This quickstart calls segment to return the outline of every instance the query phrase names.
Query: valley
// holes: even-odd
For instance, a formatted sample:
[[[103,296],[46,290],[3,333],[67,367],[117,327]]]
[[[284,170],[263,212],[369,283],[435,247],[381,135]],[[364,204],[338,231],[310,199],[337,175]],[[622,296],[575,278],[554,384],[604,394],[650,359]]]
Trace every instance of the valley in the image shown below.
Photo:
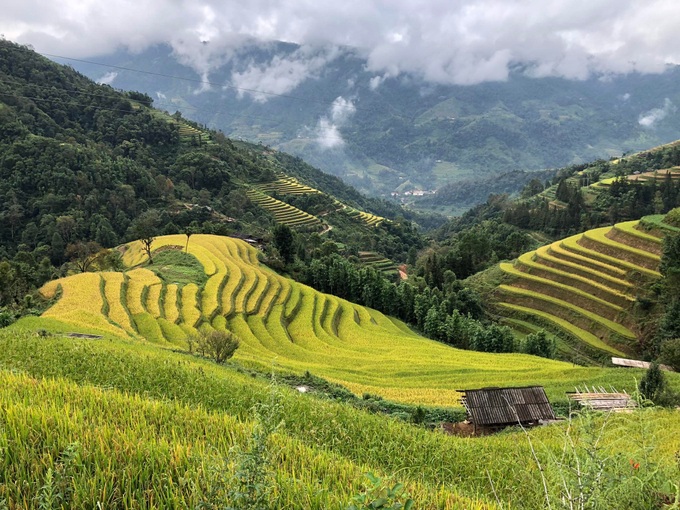
[[[181,114],[152,108],[152,96],[95,83],[74,70],[54,63],[26,47],[0,40],[0,509],[124,508],[527,509],[583,507],[639,510],[677,508],[680,412],[680,196],[676,169],[680,166],[678,143],[659,145],[672,130],[660,127],[653,139],[628,130],[617,141],[628,150],[654,146],[616,159],[596,159],[591,151],[575,156],[568,148],[569,164],[531,179],[497,178],[499,188],[511,184],[520,195],[492,194],[457,218],[422,213],[389,200],[366,196],[337,177],[265,144],[231,138]],[[342,133],[367,150],[355,158],[390,172],[416,172],[423,182],[435,182],[426,168],[409,165],[421,159],[423,142],[395,118],[410,112],[421,126],[459,136],[465,130],[468,148],[489,129],[486,107],[494,111],[511,136],[467,171],[490,179],[508,169],[496,159],[544,168],[548,161],[530,153],[513,126],[520,122],[506,107],[465,105],[461,99],[442,98],[426,107],[406,103],[395,84],[377,90],[404,111]],[[543,387],[556,420],[543,426],[520,420],[518,410],[536,401],[513,406],[518,425],[483,428],[460,401],[462,391],[483,388]],[[624,414],[594,411],[573,401],[569,393],[611,393],[631,402]],[[386,158],[367,149],[387,143],[380,135],[411,141]],[[599,89],[602,84],[573,82],[565,92],[554,82],[554,95]],[[649,368],[616,368],[611,357],[651,362]],[[447,164],[462,168],[467,153],[436,163],[441,177]],[[458,135],[443,129],[439,124],[465,118]],[[434,136],[427,151],[454,149]],[[291,113],[291,121],[306,122],[305,112]],[[491,98],[501,85],[482,85]],[[593,123],[612,124],[605,114]]]

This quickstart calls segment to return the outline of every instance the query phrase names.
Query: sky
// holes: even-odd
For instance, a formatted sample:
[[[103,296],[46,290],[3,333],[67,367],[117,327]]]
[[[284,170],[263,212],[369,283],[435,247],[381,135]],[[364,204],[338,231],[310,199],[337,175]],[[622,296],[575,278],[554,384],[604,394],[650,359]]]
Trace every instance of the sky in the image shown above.
[[[376,88],[386,78],[409,74],[437,84],[470,84],[507,79],[511,69],[521,66],[531,77],[556,76],[580,80],[594,75],[602,77],[632,72],[661,73],[668,64],[680,64],[680,2],[669,0],[349,0],[334,2],[318,0],[101,0],[4,0],[0,22],[0,33],[7,39],[33,46],[36,51],[70,57],[92,59],[124,48],[137,53],[156,43],[170,43],[179,59],[207,78],[211,70],[236,57],[246,44],[279,40],[302,45],[292,56],[243,70],[235,79],[238,86],[260,85],[269,79],[280,83],[290,77],[286,90],[291,90],[297,80],[315,72],[349,48],[365,58]]]

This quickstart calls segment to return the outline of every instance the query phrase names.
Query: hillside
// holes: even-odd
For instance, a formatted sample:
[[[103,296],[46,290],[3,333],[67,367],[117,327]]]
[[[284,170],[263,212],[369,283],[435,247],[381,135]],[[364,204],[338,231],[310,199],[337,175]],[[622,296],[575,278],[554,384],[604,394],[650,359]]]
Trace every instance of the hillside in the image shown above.
[[[410,247],[424,244],[413,222],[427,219],[386,201],[365,197],[350,186],[296,158],[262,146],[230,140],[219,132],[211,131],[180,116],[152,109],[150,97],[138,92],[122,93],[95,83],[70,68],[56,64],[25,48],[4,40],[0,42],[0,210],[0,259],[8,262],[12,268],[0,272],[4,283],[0,292],[0,307],[18,305],[29,292],[56,275],[63,275],[74,254],[89,242],[107,249],[142,236],[145,230],[157,235],[190,231],[257,238],[267,246],[277,225],[290,226],[300,237],[292,251],[316,233],[319,246],[325,241],[344,246],[349,252],[379,251],[381,256],[403,262]],[[274,260],[280,254],[270,251]]]
[[[642,149],[676,139],[679,126],[676,116],[669,115],[650,126],[639,121],[649,112],[679,104],[678,69],[672,68],[662,75],[631,74],[579,81],[554,78],[531,78],[518,66],[507,81],[461,86],[432,85],[414,76],[383,80],[375,87],[375,76],[366,70],[366,61],[352,48],[344,48],[321,68],[300,79],[296,87],[282,96],[238,89],[238,77],[256,69],[265,77],[283,63],[304,66],[316,51],[291,44],[247,45],[223,65],[213,67],[207,76],[211,86],[200,85],[202,78],[186,61],[179,63],[169,46],[157,46],[137,54],[122,52],[91,59],[104,65],[62,59],[93,79],[115,75],[111,85],[122,89],[143,91],[154,97],[160,108],[180,111],[189,118],[225,132],[229,136],[266,144],[299,156],[365,191],[387,194],[401,188],[430,190],[461,181],[482,180],[512,171],[556,168]],[[334,117],[333,106],[335,100],[350,101],[355,107],[348,115]],[[322,127],[335,127],[340,141],[330,148]],[[455,205],[470,207],[463,196]]]
[[[673,302],[660,322],[658,348],[678,337],[676,289],[667,275],[680,274],[680,261],[659,250],[661,216],[646,220],[649,231],[632,222],[592,229],[612,217],[657,207],[663,213],[678,204],[673,174],[658,185],[621,177],[596,189],[591,183],[599,176],[677,166],[680,153],[668,150],[566,171],[550,186],[532,186],[519,202],[499,197],[439,231],[440,240],[426,240],[414,223],[429,220],[385,201],[371,199],[299,159],[259,144],[236,141],[181,116],[154,109],[145,93],[114,91],[7,41],[0,41],[0,422],[0,510],[35,508],[244,508],[484,510],[573,506],[643,510],[677,504],[678,412],[651,407],[658,396],[669,406],[680,387],[680,375],[666,374],[667,388],[648,393],[637,386],[654,371],[601,368],[601,356],[630,351],[639,332],[626,314],[643,283],[657,279],[658,309]],[[535,429],[511,428],[487,438],[444,435],[439,424],[462,419],[461,388],[543,385],[558,415],[568,420]],[[575,411],[565,392],[609,387],[632,394],[640,410],[619,415]],[[578,335],[559,339],[560,352],[570,363],[536,355],[522,335],[557,325]],[[215,356],[202,342],[213,332],[240,342],[233,358]],[[488,287],[507,273],[495,310],[476,293],[475,277]],[[524,314],[505,318],[517,336],[487,313],[515,307]],[[587,232],[526,253],[532,247],[578,228]],[[458,424],[453,431],[468,435],[470,426]],[[525,253],[515,265],[498,262]]]
[[[56,303],[40,318],[26,318],[0,333],[0,401],[2,405],[0,436],[0,499],[13,508],[26,498],[62,497],[74,509],[96,500],[115,505],[160,507],[226,504],[244,490],[243,475],[259,481],[260,489],[245,497],[262,497],[266,508],[348,508],[351,498],[361,494],[375,502],[399,481],[420,509],[544,508],[546,497],[538,470],[525,467],[539,461],[549,484],[549,498],[557,503],[567,490],[578,490],[577,479],[561,482],[566,433],[582,438],[597,433],[600,446],[595,454],[616,484],[602,484],[595,498],[615,507],[625,501],[630,508],[647,509],[655,497],[668,497],[678,444],[678,413],[653,409],[607,418],[585,416],[563,426],[544,427],[527,433],[518,430],[474,440],[446,435],[294,391],[264,379],[246,368],[258,366],[283,378],[286,372],[309,370],[345,384],[355,391],[369,391],[408,402],[454,404],[455,388],[515,384],[544,384],[553,401],[563,400],[565,391],[584,384],[632,389],[641,371],[584,368],[525,355],[497,355],[460,351],[416,336],[400,323],[374,311],[312,291],[257,264],[255,250],[238,240],[195,234],[189,240],[189,254],[180,252],[187,236],[169,236],[156,239],[155,263],[120,273],[82,273],[49,283],[42,292],[56,294]],[[197,325],[201,329],[230,327],[243,340],[234,360],[224,367],[187,353],[184,339]],[[569,459],[593,459],[586,439],[578,439]],[[124,246],[128,264],[145,262],[139,242]],[[634,458],[646,475],[642,491],[638,477],[631,475],[630,458]],[[187,258],[196,258],[205,272],[203,281],[190,268]],[[67,332],[102,335],[93,339],[65,338]],[[375,486],[362,475],[368,471],[381,478]],[[656,452],[648,458],[640,446],[642,440]],[[397,491],[391,497],[404,503],[406,497]],[[672,386],[678,388],[680,378],[670,377]]]
[[[512,318],[524,319],[557,332],[566,338],[562,349],[573,356],[601,356],[635,356],[639,348],[639,339],[641,332],[638,328],[640,318],[636,316],[636,297],[642,294],[642,286],[661,278],[658,269],[662,247],[662,232],[649,233],[640,222],[634,221],[591,230],[553,243],[522,255],[513,263],[501,263],[500,268],[506,275],[505,282],[499,286],[496,298],[500,313]]]
[[[607,382],[631,390],[633,381],[627,374],[596,369],[575,368],[569,364],[518,354],[497,355],[460,350],[420,337],[402,323],[378,312],[317,291],[280,276],[258,262],[257,251],[242,241],[223,237],[195,234],[189,239],[188,254],[196,258],[205,272],[204,280],[181,281],[170,263],[160,257],[169,250],[180,254],[187,241],[184,235],[158,237],[152,244],[157,254],[154,264],[139,267],[148,260],[140,242],[121,247],[128,270],[124,272],[82,273],[49,282],[40,291],[48,298],[58,299],[42,316],[79,327],[125,338],[143,339],[166,348],[187,348],[186,337],[200,330],[230,330],[243,341],[235,359],[247,365],[264,369],[308,371],[343,384],[357,394],[371,393],[402,402],[456,407],[459,387],[544,384],[553,398],[563,400],[564,393],[583,383]]]

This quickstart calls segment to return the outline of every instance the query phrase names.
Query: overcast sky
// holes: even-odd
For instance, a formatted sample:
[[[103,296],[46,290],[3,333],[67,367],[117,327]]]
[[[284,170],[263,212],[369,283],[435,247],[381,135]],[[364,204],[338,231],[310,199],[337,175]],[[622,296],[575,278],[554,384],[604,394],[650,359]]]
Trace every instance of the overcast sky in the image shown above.
[[[271,71],[287,73],[299,63],[303,72],[313,70],[336,57],[343,46],[355,47],[366,60],[378,86],[381,79],[409,72],[432,82],[466,84],[506,79],[510,67],[519,63],[529,67],[531,75],[583,79],[594,73],[661,72],[667,64],[680,64],[680,3],[676,0],[347,0],[111,0],[4,0],[0,20],[0,32],[8,39],[33,46],[38,51],[70,57],[92,58],[124,47],[136,52],[156,43],[169,43],[183,59],[206,77],[211,69],[233,56],[238,48],[253,38],[261,41],[282,40],[305,46],[293,59],[271,63],[270,69],[254,69],[241,75],[241,83],[258,83]],[[309,49],[323,47],[321,52]]]

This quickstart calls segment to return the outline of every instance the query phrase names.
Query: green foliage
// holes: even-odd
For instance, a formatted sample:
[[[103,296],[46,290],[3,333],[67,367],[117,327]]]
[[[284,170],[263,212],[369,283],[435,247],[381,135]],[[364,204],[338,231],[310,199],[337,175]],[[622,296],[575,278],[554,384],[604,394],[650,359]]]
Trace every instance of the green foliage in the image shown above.
[[[203,356],[207,356],[213,359],[217,364],[222,364],[232,357],[239,347],[240,343],[239,339],[232,333],[228,331],[213,330],[208,332],[202,332],[197,339],[197,349]]]
[[[283,410],[274,390],[270,390],[269,400],[256,406],[253,412],[256,423],[245,447],[234,447],[229,453],[236,468],[232,478],[228,495],[229,507],[235,510],[258,510],[265,507],[271,496],[274,486],[274,473],[271,463],[273,455],[271,451],[270,438],[281,426]]]
[[[154,264],[146,266],[156,274],[164,281],[169,284],[175,283],[181,286],[191,283],[201,286],[206,282],[207,276],[203,267],[196,257],[179,249],[165,249],[161,250],[157,250],[154,255]]]
[[[651,401],[654,401],[662,394],[666,387],[666,383],[664,375],[657,363],[652,363],[650,367],[646,372],[644,377],[641,380],[638,387],[640,392],[643,397]]]
[[[273,241],[276,248],[284,261],[284,263],[289,264],[294,261],[294,236],[289,226],[283,224],[279,224],[274,228],[273,235]]]
[[[674,368],[675,370],[680,372],[680,338],[673,338],[663,342],[661,346],[660,361]]]
[[[390,480],[384,480],[376,476],[372,473],[366,473],[367,485],[364,492],[355,496],[352,503],[347,508],[347,510],[371,510],[375,509],[392,510],[409,510],[413,508],[414,502],[410,497],[403,484],[399,483],[390,486]]]
[[[79,467],[80,447],[79,443],[70,443],[60,455],[57,461],[55,469],[49,468],[45,475],[44,483],[41,487],[36,498],[37,508],[41,510],[55,510],[67,507],[71,504],[70,500],[73,489],[73,471]]]
[[[663,219],[664,223],[665,223],[674,227],[680,227],[680,207],[673,209],[666,214]]]
[[[556,351],[556,344],[554,338],[549,338],[545,330],[541,330],[535,333],[531,333],[525,337],[522,343],[522,352],[547,358],[554,358]]]

